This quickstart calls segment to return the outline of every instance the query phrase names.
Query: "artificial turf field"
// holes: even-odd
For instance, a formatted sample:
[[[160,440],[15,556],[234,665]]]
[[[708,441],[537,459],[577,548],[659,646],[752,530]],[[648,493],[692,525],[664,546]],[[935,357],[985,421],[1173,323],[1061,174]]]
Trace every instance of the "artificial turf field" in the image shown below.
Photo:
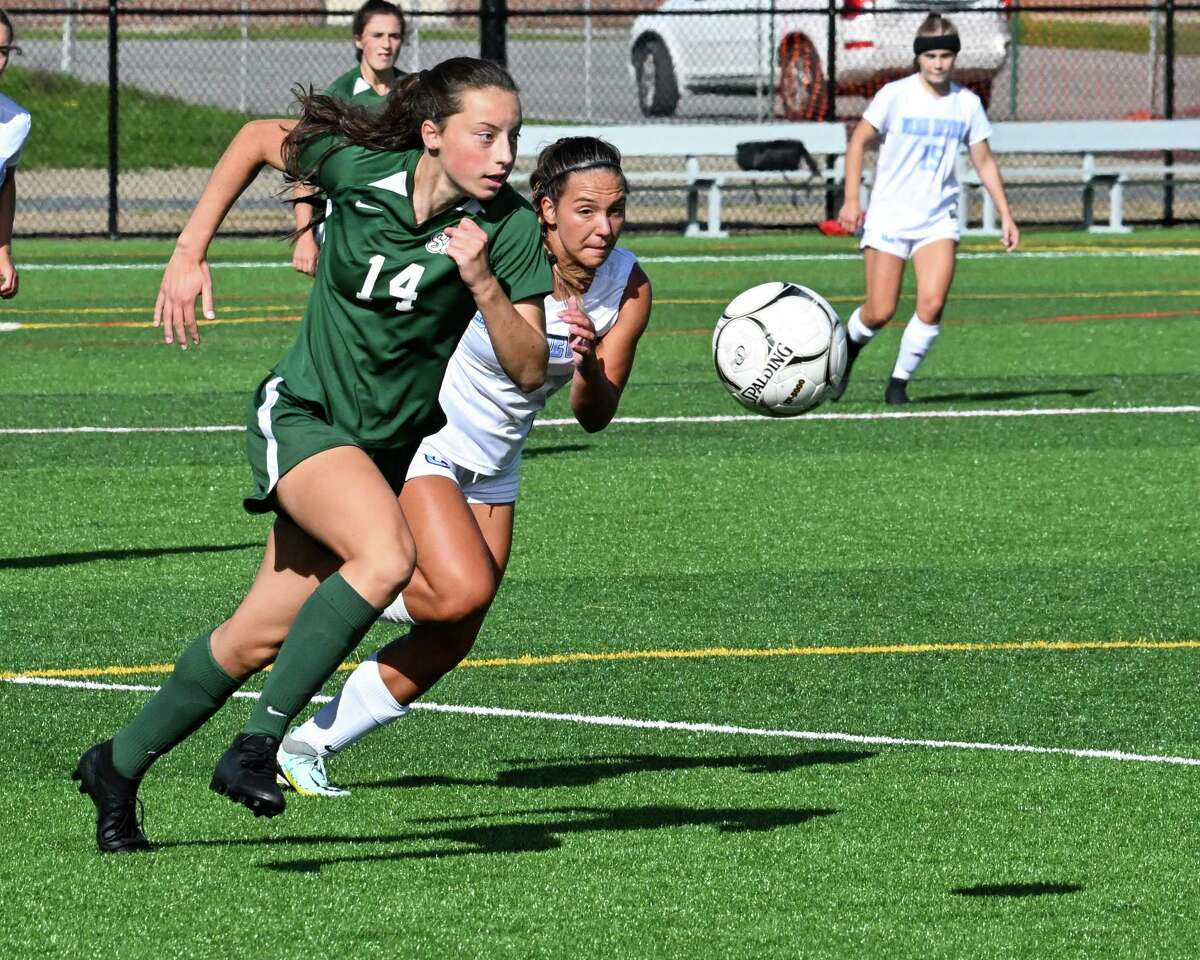
[[[240,425],[249,392],[294,336],[307,288],[279,242],[220,241],[212,253],[221,324],[205,327],[199,350],[166,348],[145,324],[157,285],[167,243],[21,242],[22,294],[0,306],[0,354],[0,665],[3,760],[0,955],[160,957],[1185,957],[1197,955],[1200,591],[1197,442],[1200,438],[1200,232],[1179,230],[1099,240],[1080,234],[1028,234],[1023,257],[994,255],[994,243],[965,244],[943,335],[914,384],[903,418],[877,418],[901,330],[893,325],[862,356],[845,399],[797,420],[702,419],[743,414],[715,380],[709,356],[710,329],[722,305],[747,285],[788,278],[822,290],[846,316],[861,292],[861,265],[848,241],[771,237],[712,242],[633,236],[655,288],[656,308],[619,416],[665,420],[615,424],[599,435],[552,423],[570,413],[559,397],[529,440],[510,571],[471,659],[430,694],[431,704],[333,760],[330,774],[353,791],[345,801],[294,798],[282,818],[262,821],[206,789],[212,765],[251,708],[241,698],[155,767],[141,790],[154,854],[103,858],[94,851],[92,805],[67,778],[80,752],[130,718],[185,642],[232,611],[256,566],[268,523],[239,509],[248,478],[239,431],[181,432],[177,428]],[[375,627],[359,653],[383,644],[398,628]],[[64,427],[144,427],[143,432],[51,432]]]

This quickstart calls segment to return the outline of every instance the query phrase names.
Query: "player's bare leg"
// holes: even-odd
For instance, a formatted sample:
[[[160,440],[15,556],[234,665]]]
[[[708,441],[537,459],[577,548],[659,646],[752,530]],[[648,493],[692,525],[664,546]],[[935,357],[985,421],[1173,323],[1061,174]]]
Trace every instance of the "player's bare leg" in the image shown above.
[[[882,327],[888,323],[894,314],[900,295],[905,261],[900,257],[867,246],[863,251],[866,293],[864,303],[853,312],[847,322],[847,359],[845,372],[837,389],[831,393],[831,399],[838,400],[845,392],[853,364],[861,351]]]
[[[339,561],[337,570],[325,578],[298,609],[277,654],[274,668],[247,724],[215,766],[211,789],[251,809],[257,815],[274,816],[286,806],[276,782],[276,753],[290,719],[302,710],[411,576],[416,554],[410,533],[390,485],[367,454],[354,446],[327,449],[302,461],[280,479],[275,491],[281,511],[309,536],[329,550]],[[245,633],[236,635],[227,649],[223,639],[218,656],[251,644],[265,645]]]
[[[335,699],[285,738],[278,753],[280,770],[301,794],[330,797],[344,796],[348,792],[329,783],[323,758],[346,747],[372,731],[408,714],[409,704],[423,694],[470,653],[511,552],[514,504],[467,504],[456,484],[446,478],[426,476],[409,481],[400,498],[401,506],[411,519],[417,548],[417,570],[404,592],[402,609],[418,620],[407,634],[390,643],[356,668]]]
[[[916,309],[903,334],[897,360],[885,394],[885,400],[890,404],[908,403],[907,384],[928,353],[940,332],[940,322],[955,270],[956,240],[940,239],[921,246],[915,251],[912,258],[917,282],[917,300]]]

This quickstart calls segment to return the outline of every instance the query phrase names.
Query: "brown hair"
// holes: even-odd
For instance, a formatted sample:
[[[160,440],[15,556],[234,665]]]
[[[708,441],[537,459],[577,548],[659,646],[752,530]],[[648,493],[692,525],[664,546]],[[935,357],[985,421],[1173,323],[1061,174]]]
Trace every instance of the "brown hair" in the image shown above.
[[[366,0],[354,15],[352,23],[352,34],[356,39],[362,36],[369,21],[373,16],[380,15],[393,16],[398,20],[401,26],[401,46],[407,36],[407,24],[401,8],[388,0]],[[356,48],[356,59],[361,62],[362,56],[362,51]]]
[[[539,153],[535,169],[529,177],[533,206],[542,225],[543,245],[554,275],[564,287],[575,293],[581,293],[591,278],[592,272],[576,265],[562,265],[549,246],[546,226],[542,218],[541,199],[547,198],[556,205],[562,196],[573,173],[601,169],[612,170],[620,178],[623,190],[628,190],[627,182],[622,169],[622,158],[618,149],[607,141],[594,137],[565,137],[542,149]]]
[[[429,69],[403,77],[390,94],[382,111],[375,112],[311,90],[296,92],[302,114],[300,120],[284,140],[284,159],[288,174],[298,180],[310,181],[322,162],[332,153],[346,145],[355,145],[378,151],[422,149],[421,124],[428,119],[442,129],[448,119],[462,110],[464,92],[492,87],[516,94],[518,89],[510,74],[494,62],[468,57],[459,57],[446,60]],[[300,156],[310,141],[332,135],[336,142],[308,169],[301,169]]]

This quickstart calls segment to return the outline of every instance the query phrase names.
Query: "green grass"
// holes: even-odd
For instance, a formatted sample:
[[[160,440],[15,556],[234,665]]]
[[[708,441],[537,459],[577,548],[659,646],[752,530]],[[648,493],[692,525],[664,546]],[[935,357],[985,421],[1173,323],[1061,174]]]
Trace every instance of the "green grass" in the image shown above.
[[[1100,19],[1063,19],[1035,13],[1023,13],[1014,25],[1014,34],[1022,45],[1066,49],[1089,49],[1139,53],[1146,53],[1149,48],[1149,24],[1113,22]],[[1176,27],[1176,53],[1180,56],[1200,56],[1200,24],[1180,22]],[[1165,28],[1160,20],[1157,42],[1159,55],[1163,55],[1165,40]]]
[[[7,779],[0,814],[11,827],[0,875],[0,955],[116,957],[310,955],[381,957],[1179,957],[1196,955],[1195,767],[1052,755],[598,726],[420,711],[335,759],[332,773],[354,791],[347,801],[291,800],[285,817],[262,823],[206,790],[211,765],[250,708],[240,699],[152,770],[142,791],[156,854],[110,861],[92,851],[90,806],[65,778],[80,751],[127,720],[145,693],[0,685]],[[1197,756],[1197,585],[1196,414],[618,424],[595,436],[570,427],[536,427],[528,448],[512,565],[473,658],[664,651],[673,657],[461,668],[430,694],[435,703],[789,730]],[[0,435],[0,672],[169,663],[187,639],[229,614],[254,572],[266,523],[238,509],[247,480],[239,434]],[[913,386],[913,412],[1193,405],[1200,391],[1196,256],[1145,255],[1200,247],[1200,231],[1137,232],[1130,237],[1029,234],[1028,250],[1106,252],[1117,256],[961,259],[943,336]],[[151,329],[95,325],[146,318],[158,272],[25,270],[20,298],[0,306],[0,321],[58,325],[0,333],[0,426],[239,424],[249,390],[292,339],[308,281],[286,269],[222,269],[221,262],[288,258],[278,242],[220,242],[213,267],[222,326],[207,327],[199,350],[164,349]],[[765,279],[788,277],[822,290],[846,316],[862,290],[859,260],[778,261],[774,255],[853,253],[849,241],[765,236],[696,243],[673,237],[634,237],[658,301],[620,414],[635,417],[742,413],[715,381],[708,352],[713,319],[733,293]],[[169,244],[25,241],[22,263],[161,263]],[[901,330],[891,327],[863,354],[845,399],[817,413],[876,414]],[[827,650],[825,655],[686,655],[713,648]],[[654,263],[652,257],[704,253],[754,257],[750,262]],[[161,673],[98,675],[100,683],[158,684]],[[930,645],[929,652],[867,653],[891,644]],[[395,633],[375,627],[364,654]],[[560,396],[547,416],[568,415]]]
[[[108,86],[83,82],[62,73],[12,68],[5,72],[4,92],[32,113],[35,125],[22,160],[22,169],[100,169],[108,167]],[[124,86],[120,87],[120,170],[125,171],[187,167],[210,167],[249,116]]]

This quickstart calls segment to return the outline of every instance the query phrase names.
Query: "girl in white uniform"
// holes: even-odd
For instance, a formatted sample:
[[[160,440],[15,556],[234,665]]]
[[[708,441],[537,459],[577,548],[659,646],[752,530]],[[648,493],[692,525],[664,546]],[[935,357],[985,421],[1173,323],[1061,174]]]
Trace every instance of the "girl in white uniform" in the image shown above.
[[[15,296],[18,290],[18,274],[13,262],[11,246],[15,213],[16,191],[15,171],[31,127],[30,113],[6,96],[0,94],[0,298],[9,299]],[[0,76],[7,67],[12,54],[22,52],[14,43],[14,35],[11,19],[0,9]]]
[[[534,206],[543,223],[545,247],[554,269],[555,291],[545,299],[549,362],[544,386],[526,395],[506,376],[496,358],[485,324],[476,316],[453,354],[439,396],[449,423],[424,441],[413,460],[400,499],[407,516],[414,516],[418,574],[382,618],[414,624],[408,635],[390,643],[355,669],[335,699],[284,739],[277,756],[281,775],[305,795],[342,796],[347,792],[329,784],[322,759],[408,712],[410,704],[463,659],[470,650],[503,575],[510,552],[521,452],[535,417],[551,395],[568,384],[574,416],[588,433],[601,430],[612,420],[632,368],[636,347],[650,317],[651,285],[631,252],[615,245],[624,224],[626,189],[619,151],[595,137],[562,139],[541,152],[531,180]],[[450,489],[459,491],[459,517],[445,509]],[[440,510],[421,510],[419,504],[437,495]]]
[[[957,210],[960,194],[955,168],[960,146],[967,145],[971,161],[1001,216],[1003,246],[1014,251],[1019,241],[1019,231],[1012,218],[998,167],[987,143],[992,129],[978,95],[948,79],[961,44],[955,27],[944,17],[931,13],[919,28],[914,43],[916,73],[884,86],[871,102],[849,140],[846,162],[845,201],[838,220],[847,231],[862,228],[860,247],[865,251],[866,299],[848,320],[848,364],[835,400],[844,392],[852,365],[859,352],[892,317],[898,304],[905,261],[912,259],[917,281],[917,307],[904,332],[898,357],[885,393],[887,404],[907,404],[907,384],[936,339],[945,302],[953,277],[959,236]],[[859,201],[864,149],[875,136],[882,137],[874,185],[865,215]]]

